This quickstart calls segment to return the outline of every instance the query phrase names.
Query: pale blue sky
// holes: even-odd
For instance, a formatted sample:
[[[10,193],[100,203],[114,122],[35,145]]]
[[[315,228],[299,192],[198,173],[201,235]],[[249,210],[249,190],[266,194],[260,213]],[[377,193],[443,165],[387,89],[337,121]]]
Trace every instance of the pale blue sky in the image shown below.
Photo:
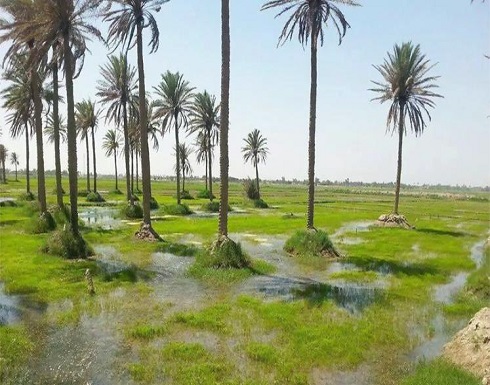
[[[490,185],[490,67],[490,61],[483,56],[490,53],[490,2],[470,4],[470,0],[364,0],[361,7],[341,7],[351,26],[341,46],[337,46],[337,37],[331,29],[319,56],[316,175],[321,179],[389,182],[395,180],[397,149],[397,138],[385,133],[385,124],[388,107],[371,101],[370,80],[379,80],[380,76],[371,65],[381,63],[394,44],[412,40],[432,61],[440,63],[433,70],[433,75],[441,75],[439,92],[446,98],[438,100],[436,109],[432,111],[432,119],[422,137],[408,136],[405,141],[402,181],[408,183]],[[268,138],[270,153],[267,163],[260,168],[261,177],[268,179],[295,178],[302,180],[307,178],[307,143],[309,96],[309,51],[294,40],[276,49],[277,39],[286,18],[274,19],[275,11],[259,12],[262,0],[231,0],[231,84],[230,175],[238,177],[254,176],[251,165],[244,165],[240,151],[246,134],[256,127]],[[156,54],[145,56],[147,90],[151,92],[165,70],[180,71],[198,91],[205,89],[219,97],[220,83],[220,0],[170,0],[157,16],[160,29],[160,49]],[[89,45],[93,54],[87,56],[83,73],[75,82],[77,102],[86,97],[95,98],[95,86],[99,77],[99,66],[106,62],[107,49],[95,42]],[[173,134],[162,139],[160,151],[151,155],[152,174],[168,175],[173,173]],[[5,126],[5,112],[0,110],[0,122],[4,133],[0,140],[10,150],[19,153],[24,167],[24,142],[11,140]],[[113,161],[98,150],[98,172],[113,173]],[[49,143],[45,143],[46,169],[54,169],[54,155]],[[84,173],[84,146],[79,146],[79,170]],[[99,145],[107,126],[102,119],[97,136]],[[204,167],[193,164],[195,176],[204,174]],[[215,155],[214,175],[218,175],[218,154]],[[134,50],[129,54],[134,64],[136,54]],[[5,47],[0,47],[0,57],[5,53]],[[33,153],[31,167],[35,167],[35,157]],[[118,163],[121,171],[123,164],[122,157]],[[66,157],[61,161],[66,169]]]

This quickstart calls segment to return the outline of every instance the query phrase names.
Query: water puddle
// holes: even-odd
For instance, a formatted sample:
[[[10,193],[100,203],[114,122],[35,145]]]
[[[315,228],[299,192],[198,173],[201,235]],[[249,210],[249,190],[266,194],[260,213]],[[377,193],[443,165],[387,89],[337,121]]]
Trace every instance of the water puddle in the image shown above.
[[[4,290],[4,284],[0,281],[0,326],[9,325],[19,322],[21,317],[20,300],[18,296],[10,295],[6,294]]]
[[[84,221],[87,226],[92,227],[99,227],[105,230],[109,230],[119,228],[122,224],[121,220],[117,218],[118,214],[118,210],[114,208],[104,207],[88,207],[80,210],[79,215],[80,219]]]
[[[371,226],[373,226],[374,222],[370,221],[358,221],[354,222],[350,222],[343,225],[334,233],[333,233],[331,237],[337,239],[348,233],[353,233],[357,234],[359,232],[367,232]]]
[[[133,268],[125,263],[121,261],[119,252],[112,246],[108,245],[98,245],[93,247],[96,254],[96,263],[98,267],[105,273],[109,275],[115,275],[122,272]]]

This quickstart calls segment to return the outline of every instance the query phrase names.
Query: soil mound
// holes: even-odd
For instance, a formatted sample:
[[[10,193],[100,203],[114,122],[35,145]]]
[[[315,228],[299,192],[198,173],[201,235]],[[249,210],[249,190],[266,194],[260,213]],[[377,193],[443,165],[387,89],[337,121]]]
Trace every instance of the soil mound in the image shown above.
[[[405,216],[403,215],[395,214],[391,213],[393,214],[384,214],[380,216],[376,222],[377,227],[378,226],[389,227],[399,227],[409,229],[413,229],[414,227],[409,224]]]
[[[490,308],[487,307],[480,310],[469,322],[467,326],[456,334],[452,341],[445,345],[443,351],[444,357],[455,364],[466,369],[482,379],[484,385],[490,384]]]

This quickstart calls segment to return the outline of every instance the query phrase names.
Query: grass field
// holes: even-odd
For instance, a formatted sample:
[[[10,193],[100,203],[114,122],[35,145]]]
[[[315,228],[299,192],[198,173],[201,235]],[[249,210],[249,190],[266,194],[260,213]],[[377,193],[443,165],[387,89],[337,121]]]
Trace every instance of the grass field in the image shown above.
[[[200,249],[217,237],[217,216],[202,212],[203,198],[185,201],[195,214],[184,216],[165,215],[165,205],[175,204],[173,182],[154,181],[151,191],[161,207],[152,213],[154,229],[164,238],[165,243],[145,243],[133,237],[140,223],[120,218],[125,196],[110,193],[115,181],[101,178],[97,185],[107,204],[94,208],[80,197],[80,218],[84,220],[83,235],[96,252],[94,259],[70,262],[41,252],[49,234],[33,235],[27,231],[36,211],[31,204],[20,202],[14,207],[0,207],[0,315],[3,305],[6,320],[0,328],[0,383],[143,384],[406,384],[479,384],[478,379],[437,357],[443,344],[481,307],[490,305],[489,293],[490,255],[482,246],[489,234],[490,193],[469,197],[412,190],[401,196],[401,211],[416,229],[410,230],[373,227],[377,216],[391,211],[393,196],[388,191],[318,186],[316,197],[315,226],[326,231],[344,257],[336,262],[319,257],[290,257],[281,250],[287,237],[306,226],[306,186],[262,184],[261,192],[270,209],[257,209],[244,198],[241,184],[230,185],[230,236],[240,242],[253,261],[250,270],[215,270],[198,264]],[[0,198],[19,196],[25,187],[22,181],[0,185]],[[88,296],[84,275],[87,268],[93,272],[96,296]],[[54,178],[47,178],[48,201],[54,205]],[[185,185],[194,197],[204,185],[193,181]]]

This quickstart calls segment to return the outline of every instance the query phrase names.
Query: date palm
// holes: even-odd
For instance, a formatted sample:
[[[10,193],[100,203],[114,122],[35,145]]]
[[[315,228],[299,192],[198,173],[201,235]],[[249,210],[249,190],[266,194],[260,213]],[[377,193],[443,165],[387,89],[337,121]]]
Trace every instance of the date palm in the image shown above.
[[[102,80],[98,81],[97,88],[97,96],[101,98],[101,103],[106,106],[106,121],[114,123],[118,128],[122,127],[124,143],[124,153],[126,177],[126,196],[130,204],[134,204],[133,196],[131,191],[130,156],[130,143],[128,121],[129,117],[137,107],[138,100],[137,95],[136,69],[128,63],[127,56],[121,53],[119,56],[113,55],[109,57],[109,62],[100,68]]]
[[[424,113],[430,122],[431,117],[428,109],[436,107],[433,98],[443,97],[432,90],[438,86],[435,82],[440,76],[428,76],[429,71],[435,66],[421,52],[419,44],[415,46],[411,42],[395,45],[392,53],[388,53],[388,57],[383,64],[373,66],[382,75],[383,81],[372,81],[377,87],[370,90],[380,95],[372,99],[381,103],[389,102],[390,106],[387,119],[387,130],[398,134],[398,155],[394,210],[394,214],[398,214],[401,181],[403,136],[407,133],[406,120],[408,120],[411,129],[416,136],[421,135],[427,125],[424,119]]]
[[[12,152],[10,158],[10,162],[15,168],[15,181],[18,182],[18,174],[17,169],[20,163],[19,162],[19,158],[16,152]]]
[[[146,96],[145,82],[143,48],[143,30],[148,27],[151,33],[149,45],[151,54],[158,50],[159,42],[159,31],[157,23],[152,12],[159,12],[162,5],[169,0],[109,0],[110,6],[115,5],[117,9],[112,9],[105,14],[104,20],[109,22],[108,36],[109,44],[114,47],[121,45],[127,50],[132,49],[135,45],[137,50],[138,74],[138,95]],[[141,97],[139,103],[139,110],[140,122],[142,174],[143,190],[143,220],[148,230],[153,236],[158,237],[151,225],[150,209],[151,189],[151,177],[147,127],[147,119],[145,98]]]
[[[155,118],[162,119],[161,127],[162,133],[170,132],[173,127],[175,135],[175,148],[179,149],[179,129],[183,127],[186,128],[188,124],[188,117],[190,113],[192,104],[194,88],[190,86],[189,82],[183,79],[183,75],[178,72],[174,73],[168,71],[162,75],[161,82],[154,89],[158,98],[155,102]],[[177,204],[181,204],[180,191],[180,173],[177,171]],[[176,171],[180,170],[180,161],[178,151],[176,151]]]
[[[121,144],[121,140],[115,129],[112,129],[107,131],[103,139],[102,147],[105,151],[105,154],[107,157],[114,156],[115,178],[115,190],[118,191],[118,183],[117,160],[117,154],[119,150]]]
[[[49,143],[54,143],[55,139],[54,116],[54,111],[48,115],[46,123],[44,130],[44,133]],[[63,116],[60,115],[58,118],[59,130],[59,137],[60,143],[66,143],[66,122]]]
[[[213,148],[217,145],[219,133],[219,123],[220,105],[216,103],[216,97],[210,95],[206,90],[205,92],[196,94],[190,112],[190,125],[189,134],[198,133],[198,141],[202,141],[198,148],[204,147],[207,152],[203,159],[206,164],[206,189],[208,189],[208,177],[209,179],[209,194],[212,198],[212,154]]]
[[[273,0],[265,3],[261,9],[265,10],[278,7],[282,8],[276,17],[280,16],[290,11],[292,12],[283,28],[282,32],[279,38],[279,43],[282,44],[289,40],[297,33],[298,40],[304,46],[310,43],[311,57],[310,110],[309,123],[308,166],[308,198],[307,229],[314,229],[314,199],[315,177],[315,141],[317,106],[317,51],[318,45],[323,46],[324,36],[328,27],[332,26],[337,31],[340,45],[349,25],[337,4],[356,6],[360,4],[352,0]]]
[[[258,165],[260,162],[265,163],[268,154],[267,139],[261,135],[260,130],[254,129],[244,140],[245,144],[242,148],[243,157],[245,162],[251,162],[255,169],[256,175],[256,183],[258,195],[260,200],[259,176],[258,169]]]
[[[182,172],[182,177],[183,181],[182,186],[182,192],[186,191],[185,188],[185,178],[186,174],[191,175],[193,171],[190,162],[190,157],[194,151],[184,143],[180,143],[179,146],[178,154],[180,161],[179,165],[181,170],[177,169],[177,165],[175,165],[175,172]]]
[[[2,183],[7,183],[6,176],[6,174],[5,163],[8,155],[8,151],[6,147],[2,144],[0,144],[0,163],[2,167]]]
[[[206,135],[202,132],[198,132],[197,136],[194,144],[196,148],[196,159],[198,164],[205,163],[205,186],[208,191],[208,165],[209,160],[207,159],[212,159],[214,156],[214,148],[210,148],[211,151],[209,151],[208,146],[208,141]],[[210,199],[212,199],[212,195],[210,193]]]

